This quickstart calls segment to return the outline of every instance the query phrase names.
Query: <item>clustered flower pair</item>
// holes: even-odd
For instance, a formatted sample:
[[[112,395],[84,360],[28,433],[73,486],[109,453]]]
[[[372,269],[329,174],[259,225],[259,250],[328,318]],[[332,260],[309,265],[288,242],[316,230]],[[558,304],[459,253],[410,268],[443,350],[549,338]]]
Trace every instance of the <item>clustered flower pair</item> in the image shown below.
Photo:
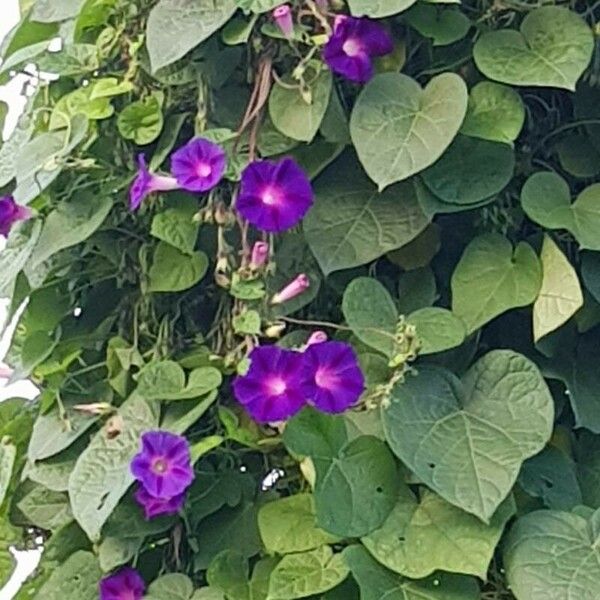
[[[373,58],[383,56],[392,52],[394,47],[393,40],[385,28],[378,23],[367,18],[357,18],[339,14],[335,19],[332,34],[324,47],[323,56],[325,61],[332,71],[341,75],[353,82],[364,83],[370,80],[374,73]],[[273,10],[272,15],[275,22],[285,37],[291,39],[294,33],[294,28],[292,12],[289,4],[283,4]],[[326,2],[320,1],[319,5],[323,11],[326,7]]]
[[[29,219],[32,215],[31,210],[24,206],[17,204],[12,196],[0,197],[0,236],[7,238],[11,230],[15,223]]]
[[[253,161],[242,172],[239,194],[236,201],[236,208],[239,214],[255,227],[266,232],[277,233],[290,229],[299,223],[313,204],[314,196],[309,179],[297,163],[291,157],[273,161],[269,160]],[[130,208],[135,211],[147,196],[153,192],[181,189],[193,192],[205,192],[211,190],[221,181],[227,165],[226,153],[221,146],[203,138],[196,138],[174,152],[171,158],[171,177],[151,173],[148,169],[144,157],[140,154],[138,173],[130,189]]]
[[[146,519],[151,519],[160,515],[170,515],[177,514],[183,506],[187,489],[192,483],[194,479],[194,474],[188,442],[184,437],[164,431],[151,431],[144,434],[141,439],[142,444],[140,452],[133,458],[130,468],[133,475],[138,482],[138,487],[134,494],[135,500],[143,507]]]
[[[311,337],[304,351],[294,351],[275,346],[259,346],[250,353],[250,367],[246,374],[236,378],[233,383],[234,394],[255,421],[262,423],[271,423],[286,420],[300,411],[304,406],[309,405],[329,414],[341,413],[356,403],[364,390],[365,384],[363,375],[352,347],[347,343],[336,341],[326,341],[324,333],[318,332]]]

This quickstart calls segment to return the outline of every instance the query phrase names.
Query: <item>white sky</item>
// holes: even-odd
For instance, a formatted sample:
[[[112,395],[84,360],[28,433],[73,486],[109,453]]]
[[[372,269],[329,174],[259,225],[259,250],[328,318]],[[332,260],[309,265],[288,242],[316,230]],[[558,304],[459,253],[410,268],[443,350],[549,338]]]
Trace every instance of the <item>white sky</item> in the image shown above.
[[[24,580],[35,567],[39,559],[39,553],[34,552],[18,553],[18,566],[12,578],[5,587],[0,590],[0,600],[12,600]],[[20,94],[23,86],[23,79],[15,78],[8,84],[0,87],[0,100],[9,104],[10,109],[6,124],[5,133],[13,129],[26,101]],[[0,40],[2,40],[8,31],[18,22],[19,16],[18,0],[0,0],[1,7],[0,26]],[[0,400],[16,396],[33,397],[36,388],[26,382],[17,383],[8,387],[1,387],[3,383],[0,379]],[[7,340],[0,340],[0,357],[5,355],[7,344]],[[5,307],[5,302],[0,307],[0,322],[4,321]]]

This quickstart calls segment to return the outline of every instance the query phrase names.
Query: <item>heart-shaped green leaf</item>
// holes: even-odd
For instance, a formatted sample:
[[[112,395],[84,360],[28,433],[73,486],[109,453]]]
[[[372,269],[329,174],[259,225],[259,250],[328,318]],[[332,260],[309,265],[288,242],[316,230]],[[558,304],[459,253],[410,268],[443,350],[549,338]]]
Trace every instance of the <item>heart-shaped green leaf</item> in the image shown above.
[[[544,239],[541,256],[543,271],[542,284],[539,295],[534,304],[533,321],[534,338],[536,342],[568,321],[583,305],[583,295],[576,271],[554,241],[547,234]]]
[[[459,10],[453,7],[449,8],[442,8],[426,3],[418,3],[403,15],[408,24],[418,31],[421,35],[427,38],[432,38],[434,46],[442,46],[451,44],[465,37],[471,26],[471,21]]]
[[[517,138],[525,122],[525,110],[524,105],[518,93],[510,87],[493,82],[483,81],[474,86],[470,93],[467,114],[460,133],[474,137],[495,141],[511,143]]]
[[[368,16],[374,18],[381,18],[399,13],[407,9],[414,4],[417,0],[349,0],[348,2],[351,11],[354,16]]]
[[[499,505],[509,494],[517,478],[522,462],[542,449],[551,435],[554,416],[554,404],[546,383],[535,365],[528,358],[509,350],[496,350],[487,354],[472,367],[461,381],[449,371],[433,367],[420,367],[418,376],[410,377],[394,389],[390,406],[383,409],[383,420],[386,437],[393,451],[420,479],[449,502],[489,523]]]
[[[440,159],[432,166],[421,174],[422,179],[432,193],[444,202],[465,205],[475,204],[500,192],[510,181],[513,175],[515,164],[514,151],[509,145],[471,137],[459,135]]]
[[[541,285],[541,268],[540,261],[531,247],[523,242],[519,243],[514,250],[509,240],[498,234],[485,234],[474,239],[466,249],[452,276],[452,302],[453,312],[464,320],[470,333],[497,316],[512,308],[529,305],[536,299]]]
[[[579,243],[582,249],[600,250],[600,184],[593,184],[582,191],[572,204],[569,184],[559,175],[552,172],[541,172],[533,175],[526,181],[521,193],[521,201],[523,209],[531,219],[544,227],[551,229],[566,229],[572,233]]]
[[[480,596],[479,587],[473,578],[445,573],[440,573],[425,579],[416,581],[402,577],[388,570],[380,564],[360,545],[354,545],[344,549],[343,556],[360,588],[362,600],[477,600]]]
[[[510,587],[517,600],[595,600],[600,597],[600,512],[594,513],[589,520],[578,514],[548,510],[533,512],[519,519],[511,531],[504,552],[504,562]]]
[[[529,12],[522,23],[520,32],[510,29],[493,31],[482,35],[474,46],[474,58],[477,66],[482,73],[491,79],[512,85],[557,87],[574,91],[577,81],[587,67],[591,59],[594,46],[592,31],[580,16],[566,8],[553,6],[545,6]]]
[[[494,514],[489,525],[482,522],[476,517],[463,511],[431,492],[425,492],[419,502],[406,487],[398,503],[381,528],[361,540],[376,559],[391,570],[407,577],[418,579],[428,576],[438,570],[475,575],[485,580],[495,549],[507,522],[516,510],[512,496],[503,502]]]
[[[389,188],[381,194],[365,175],[354,157],[344,156],[333,164],[317,181],[315,188],[316,202],[303,223],[306,240],[325,275],[337,270],[349,268],[370,262],[389,251],[403,246],[412,240],[428,225],[430,220],[419,207],[414,187],[410,181]]]
[[[407,317],[407,321],[411,324],[415,326],[418,337],[421,343],[420,354],[430,354],[444,351],[462,344],[466,336],[466,328],[464,322],[458,317],[448,310],[440,307],[425,307],[412,313]]]
[[[395,182],[403,180],[433,164],[450,144],[456,135],[465,117],[468,99],[467,90],[464,82],[457,74],[445,73],[434,77],[423,90],[415,80],[405,75],[396,73],[385,73],[377,76],[367,85],[358,98],[351,117],[350,127],[352,139],[360,160],[371,179],[382,189]]]

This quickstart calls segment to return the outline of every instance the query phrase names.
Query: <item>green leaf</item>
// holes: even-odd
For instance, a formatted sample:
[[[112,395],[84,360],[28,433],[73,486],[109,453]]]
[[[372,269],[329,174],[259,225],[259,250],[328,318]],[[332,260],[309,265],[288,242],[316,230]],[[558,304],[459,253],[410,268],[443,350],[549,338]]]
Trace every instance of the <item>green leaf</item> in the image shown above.
[[[300,456],[309,456],[315,458],[331,459],[337,456],[348,440],[344,419],[340,416],[321,413],[311,408],[306,408],[288,421],[283,434],[283,441],[290,452]]]
[[[561,166],[564,170],[578,178],[589,178],[597,176],[600,172],[600,152],[593,146],[593,142],[587,134],[572,133],[566,136],[556,145],[556,149]]]
[[[18,501],[16,505],[20,512],[25,516],[29,523],[43,529],[51,531],[58,530],[72,521],[73,517],[69,504],[68,496],[63,493],[50,490],[41,485],[34,484],[32,488]]]
[[[17,277],[22,270],[27,264],[37,242],[41,231],[41,223],[37,220],[32,220],[17,225],[11,232],[6,245],[0,254],[0,297],[7,298],[12,296]]]
[[[136,101],[126,106],[120,113],[117,120],[117,124],[119,132],[124,139],[132,140],[139,145],[146,145],[156,140],[159,136],[163,127],[163,116],[161,104],[156,94],[152,94],[143,100]]]
[[[552,597],[558,600],[582,599],[591,600],[600,596],[600,550],[598,542],[598,525],[599,513],[597,512],[588,520],[577,514],[547,510],[530,513],[519,519],[511,531],[504,550],[504,561],[509,585],[517,600],[547,600]],[[560,557],[560,568],[557,568],[557,557]]]
[[[147,400],[179,400],[196,398],[204,395],[219,387],[222,380],[221,374],[215,367],[198,367],[191,372],[186,384],[184,370],[174,361],[166,360],[152,362],[142,368],[138,375],[138,385],[136,393]]]
[[[382,527],[362,539],[363,544],[379,562],[394,572],[415,579],[423,579],[438,570],[475,575],[485,581],[490,563],[505,526],[516,510],[512,496],[501,504],[488,524],[448,503],[437,495],[428,491],[424,492],[419,503],[409,489],[405,487],[399,501]]]
[[[373,278],[361,277],[353,280],[345,290],[342,303],[342,310],[345,319],[354,334],[360,341],[381,352],[391,359],[394,355],[396,350],[395,336],[399,317],[394,301],[385,287],[377,280]]]
[[[524,242],[520,242],[514,250],[509,240],[498,234],[485,234],[472,240],[464,252],[452,276],[452,311],[466,323],[468,333],[473,332],[497,316],[513,308],[529,305],[534,302],[540,289],[542,276],[540,261],[531,247]]]
[[[28,459],[33,462],[54,456],[69,446],[97,422],[98,417],[89,415],[84,412],[73,409],[73,403],[64,402],[65,413],[63,418],[57,407],[53,406],[47,413],[39,415],[34,424],[28,451]]]
[[[435,307],[425,307],[410,314],[407,318],[407,322],[415,326],[417,335],[421,343],[419,354],[430,354],[444,351],[461,345],[466,337],[466,328],[464,322],[458,317],[446,309]]]
[[[473,578],[444,573],[440,573],[423,580],[415,581],[402,577],[388,570],[373,559],[361,545],[354,545],[344,549],[343,556],[359,586],[361,591],[361,600],[477,600],[481,597],[479,587]]]
[[[600,250],[600,184],[594,184],[584,189],[572,204],[569,185],[560,175],[552,172],[539,172],[528,178],[521,192],[521,201],[523,209],[532,220],[549,229],[566,229],[572,233],[579,243],[582,249]]]
[[[511,143],[517,138],[521,131],[525,122],[525,107],[518,93],[508,86],[488,81],[484,81],[475,85],[470,93],[466,117],[460,131],[465,135],[498,142]]]
[[[248,310],[236,316],[232,319],[232,323],[235,333],[243,335],[259,335],[261,330],[261,318],[259,313],[254,310]]]
[[[433,164],[450,144],[458,132],[466,113],[468,98],[466,86],[462,78],[453,73],[444,73],[433,78],[423,90],[415,80],[403,74],[387,73],[374,77],[362,91],[353,110],[350,124],[351,136],[361,162],[370,177],[383,189],[395,182],[406,179]]]
[[[515,166],[514,150],[506,144],[459,135],[440,159],[431,167],[422,173],[422,179],[432,193],[444,202],[465,205],[476,204],[502,191],[512,179]]]
[[[140,437],[144,432],[158,427],[158,416],[156,408],[139,397],[132,396],[119,408],[118,415],[122,422],[120,434],[112,435],[104,428],[95,435],[89,445],[79,458],[69,480],[69,494],[74,517],[92,541],[98,541],[102,527],[133,481],[129,465],[134,455],[139,451]]]
[[[3,438],[0,442],[0,507],[2,506],[10,485],[17,452],[16,446]]]
[[[146,34],[146,41],[153,72],[172,63],[181,58],[225,24],[238,8],[234,0],[160,0],[151,11],[148,20]]]
[[[274,558],[262,559],[255,565],[251,580],[249,580],[249,569],[248,560],[238,553],[228,550],[219,554],[211,563],[206,575],[212,589],[226,595],[228,600],[266,600],[270,576],[278,560]],[[197,600],[195,595],[193,600]]]
[[[437,297],[437,293],[435,276],[431,268],[427,267],[403,273],[398,280],[399,312],[406,315],[423,308],[431,306],[435,301]]]
[[[533,320],[534,342],[538,341],[567,322],[583,305],[583,295],[576,271],[551,237],[545,234],[541,254],[543,275],[541,288],[533,309]]]
[[[318,526],[330,533],[344,537],[358,537],[369,533],[379,527],[385,520],[395,504],[398,492],[399,478],[395,462],[386,445],[380,440],[372,436],[362,436],[348,442],[333,459],[316,461],[317,479],[314,494]]]
[[[87,444],[84,437],[80,442],[75,443],[58,454],[43,461],[37,461],[29,465],[27,469],[27,475],[29,479],[44,486],[49,489],[58,492],[67,491],[68,487],[68,481],[70,474],[73,469],[77,459]]]
[[[162,576],[152,582],[148,588],[147,593],[144,597],[148,600],[189,600],[194,592],[194,587],[190,578],[182,574],[171,573]]]
[[[33,21],[48,23],[66,20],[75,17],[78,13],[84,1],[85,0],[37,0],[33,6],[31,17]]]
[[[581,253],[581,274],[586,288],[596,300],[600,302],[600,253],[586,251]]]
[[[149,292],[174,292],[186,290],[198,283],[204,276],[208,268],[208,258],[204,252],[194,252],[190,254],[184,254],[177,248],[165,242],[160,242],[155,249],[152,265],[148,273],[149,283]]]
[[[349,575],[349,570],[344,561],[341,554],[334,554],[330,546],[323,546],[314,550],[284,556],[272,572],[269,583],[268,600],[292,600],[306,597],[325,592],[339,585]]]
[[[453,8],[441,8],[432,4],[422,3],[418,3],[409,9],[404,16],[407,23],[415,29],[423,36],[427,38],[432,38],[434,46],[443,46],[451,44],[465,37],[471,26],[471,22],[459,9]]]
[[[474,48],[475,63],[482,73],[491,79],[512,85],[557,87],[573,91],[578,80],[591,60],[594,44],[592,32],[583,19],[577,14],[563,7],[547,6],[533,10],[526,15],[521,25],[520,32],[510,29],[504,29],[486,33],[479,38]]]
[[[317,76],[311,75],[312,84],[301,90],[296,87],[286,87],[276,82],[269,97],[269,113],[273,123],[278,130],[288,137],[300,141],[311,142],[318,131],[329,103],[332,87],[332,76],[331,71],[323,69]],[[289,85],[295,85],[290,81],[285,81]]]
[[[323,545],[337,542],[338,538],[323,531],[316,526],[314,502],[312,495],[304,493],[282,498],[264,505],[260,510],[258,516],[258,524],[262,540],[267,552],[277,554],[286,554],[311,550],[318,548]]]
[[[535,365],[525,357],[509,350],[494,350],[485,355],[467,372],[462,381],[448,371],[434,367],[420,367],[418,375],[410,377],[394,388],[390,407],[382,409],[386,438],[394,453],[426,484],[449,502],[489,523],[495,511],[510,492],[516,480],[523,461],[542,450],[551,435],[554,416],[554,404],[546,383]]]
[[[32,269],[39,265],[61,250],[71,247],[84,241],[88,238],[102,225],[113,205],[112,198],[88,194],[78,194],[75,200],[60,203],[55,210],[49,213],[45,220],[39,239],[29,261],[28,267]]]
[[[389,251],[402,247],[416,237],[429,224],[429,218],[424,215],[418,204],[414,188],[410,182],[399,184],[379,193],[364,175],[355,160],[349,156],[335,162],[317,181],[315,188],[316,202],[304,221],[303,227],[307,242],[325,275],[337,270],[349,268],[370,262]]]
[[[186,254],[193,254],[198,234],[199,227],[197,223],[193,222],[193,217],[198,209],[197,200],[187,197],[169,199],[169,208],[155,215],[152,220],[151,233],[153,236],[174,247]]]
[[[235,0],[237,6],[247,12],[262,13],[267,12],[275,8],[281,4],[281,0]]]
[[[351,12],[354,16],[366,16],[374,18],[380,18],[390,16],[401,12],[413,5],[416,0],[349,0],[349,4]]]
[[[49,577],[34,598],[38,600],[97,600],[98,594],[98,582],[103,577],[96,558],[91,552],[78,551],[70,556],[66,561],[53,570]]]
[[[553,446],[548,446],[539,454],[525,461],[519,476],[518,482],[525,492],[531,496],[542,499],[547,508],[559,510],[571,510],[577,506],[583,504],[582,494],[579,485],[575,469],[575,464],[564,452]]]

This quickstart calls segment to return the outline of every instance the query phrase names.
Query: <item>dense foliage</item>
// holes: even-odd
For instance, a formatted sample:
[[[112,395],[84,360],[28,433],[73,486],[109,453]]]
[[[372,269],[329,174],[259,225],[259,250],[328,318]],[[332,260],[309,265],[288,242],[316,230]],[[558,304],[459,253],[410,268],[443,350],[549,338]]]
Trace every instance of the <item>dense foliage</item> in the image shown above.
[[[199,600],[478,600],[598,600],[600,591],[600,182],[600,3],[589,0],[556,3],[515,0],[294,0],[283,6],[279,0],[21,0],[22,19],[1,46],[0,82],[20,71],[42,73],[16,130],[0,148],[0,233],[9,239],[0,256],[0,296],[10,299],[10,317],[18,320],[7,359],[13,379],[30,378],[41,388],[35,402],[13,398],[0,404],[0,586],[15,568],[8,547],[45,547],[40,567],[16,597],[45,600]]]

